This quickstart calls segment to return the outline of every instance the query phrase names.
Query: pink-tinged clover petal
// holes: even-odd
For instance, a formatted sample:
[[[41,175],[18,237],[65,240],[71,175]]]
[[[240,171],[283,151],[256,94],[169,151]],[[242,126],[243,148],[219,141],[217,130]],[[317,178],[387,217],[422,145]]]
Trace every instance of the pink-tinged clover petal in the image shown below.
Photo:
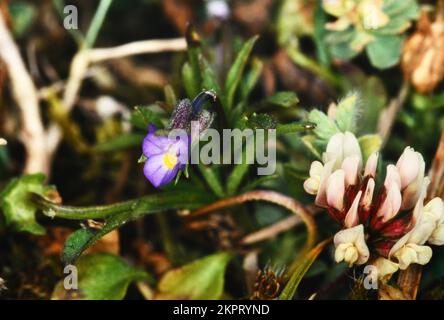
[[[344,159],[343,163],[341,168],[344,170],[345,174],[345,183],[346,187],[357,184],[356,183],[358,178],[358,170],[360,163],[360,158],[356,155],[352,156],[350,156]]]
[[[403,152],[398,161],[396,165],[401,178],[401,190],[402,190],[415,180],[418,175],[420,168],[420,162],[422,157],[419,153],[414,151],[414,149],[410,147],[406,147]]]
[[[364,174],[364,177],[369,176],[373,177],[373,179],[376,175],[377,166],[379,155],[379,153],[377,152],[371,154],[366,163]]]
[[[388,221],[394,217],[395,217],[397,213],[398,213],[401,206],[402,199],[400,191],[398,185],[394,183],[390,184],[390,189],[388,189],[386,198],[379,210],[377,215],[383,217],[382,220],[384,222]]]
[[[364,195],[362,199],[362,205],[364,209],[369,210],[371,206],[373,198],[373,196],[375,185],[375,180],[372,178],[370,178],[367,183],[366,189],[364,193]]]
[[[328,179],[326,190],[327,198],[327,204],[332,207],[336,209],[341,211],[344,206],[345,182],[345,174],[344,170],[340,169],[334,172]]]
[[[319,187],[317,195],[315,200],[315,204],[321,207],[326,207],[328,206],[327,201],[327,197],[326,193],[327,183],[329,176],[331,175],[332,169],[334,165],[334,161],[329,161],[331,162],[326,163],[320,179]]]
[[[390,190],[392,184],[395,184],[401,191],[401,178],[397,169],[397,167],[391,164],[387,166],[386,178],[384,182],[384,185],[387,190]]]
[[[349,210],[346,215],[344,222],[344,224],[346,228],[350,228],[356,226],[359,222],[358,210],[360,199],[361,199],[362,191],[359,191],[354,200]]]

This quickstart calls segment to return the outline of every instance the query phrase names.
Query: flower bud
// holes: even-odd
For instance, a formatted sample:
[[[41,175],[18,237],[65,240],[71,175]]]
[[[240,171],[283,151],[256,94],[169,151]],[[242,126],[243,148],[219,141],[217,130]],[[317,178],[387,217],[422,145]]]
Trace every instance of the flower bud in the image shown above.
[[[353,156],[357,156],[359,160],[359,168],[361,167],[362,161],[362,156],[360,148],[358,141],[354,135],[350,132],[341,133],[341,132],[337,133],[331,137],[327,145],[326,151],[323,155],[323,162],[326,163],[332,161],[334,161],[333,169],[337,169],[340,168],[345,158]]]
[[[190,119],[192,111],[192,107],[191,103],[189,99],[184,99],[179,101],[174,109],[172,114],[168,125],[167,130],[178,129],[188,129],[188,128],[190,124]]]

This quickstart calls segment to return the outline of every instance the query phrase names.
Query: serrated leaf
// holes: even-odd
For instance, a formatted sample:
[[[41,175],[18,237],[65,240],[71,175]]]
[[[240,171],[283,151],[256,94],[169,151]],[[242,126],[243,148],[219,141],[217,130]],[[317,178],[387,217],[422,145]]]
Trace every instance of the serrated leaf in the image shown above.
[[[370,61],[373,66],[379,69],[384,69],[389,68],[395,65],[399,62],[402,46],[403,41],[403,37],[399,36],[383,35],[378,35],[372,42],[367,45],[366,50],[368,56]]]
[[[276,106],[287,108],[294,106],[299,102],[299,100],[295,92],[289,91],[281,91],[283,92],[278,92],[273,95],[267,99],[267,103],[268,102]]]
[[[57,284],[51,299],[88,300],[120,300],[124,298],[129,284],[134,281],[148,281],[152,279],[147,273],[131,266],[121,258],[107,253],[95,253],[86,255],[79,259],[76,265],[78,278],[78,289],[73,293],[65,290],[62,281]]]
[[[241,80],[244,69],[247,63],[249,57],[254,45],[258,38],[258,36],[254,36],[247,41],[243,46],[239,52],[229,71],[228,72],[225,84],[226,107],[229,111],[232,107],[234,96],[238,86]]]
[[[31,192],[43,195],[56,189],[52,186],[44,186],[45,176],[42,174],[32,174],[13,179],[0,194],[2,210],[5,218],[5,224],[20,232],[29,232],[33,234],[40,235],[45,234],[45,229],[39,224],[36,221],[35,215],[38,209],[38,208],[34,203],[30,201],[29,196]]]
[[[382,140],[380,136],[376,134],[370,134],[359,137],[358,140],[362,152],[364,163],[372,153],[377,152],[380,150],[382,144]]]
[[[357,114],[359,110],[360,96],[356,93],[350,94],[340,101],[337,106],[337,110],[335,114],[335,121],[339,129],[344,132],[346,131],[355,132],[356,128]]]
[[[159,292],[158,299],[179,299],[202,300],[213,300],[220,299],[223,293],[224,285],[224,277],[226,266],[233,256],[227,252],[222,252],[205,257],[168,272],[163,276],[158,285]]]

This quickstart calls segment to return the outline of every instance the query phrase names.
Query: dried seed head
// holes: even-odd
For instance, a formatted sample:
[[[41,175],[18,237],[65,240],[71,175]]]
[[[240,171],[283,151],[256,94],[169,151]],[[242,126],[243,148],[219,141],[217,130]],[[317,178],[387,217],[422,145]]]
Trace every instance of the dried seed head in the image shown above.
[[[251,299],[254,300],[272,300],[278,297],[283,288],[284,279],[280,272],[276,272],[268,267],[262,270],[258,270]]]
[[[439,1],[437,8],[435,21],[431,21],[429,13],[423,10],[417,24],[416,31],[409,37],[405,43],[402,55],[401,65],[404,73],[405,78],[409,80],[419,92],[424,93],[431,92],[444,77],[444,1]]]

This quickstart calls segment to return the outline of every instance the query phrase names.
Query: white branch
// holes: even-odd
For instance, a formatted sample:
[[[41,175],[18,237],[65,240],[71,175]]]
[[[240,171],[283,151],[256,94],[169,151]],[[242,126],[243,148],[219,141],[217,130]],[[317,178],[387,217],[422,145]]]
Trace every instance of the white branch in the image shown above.
[[[74,105],[80,91],[82,82],[91,64],[102,62],[106,60],[120,58],[132,55],[170,51],[181,51],[186,50],[186,42],[184,38],[175,38],[177,39],[152,40],[138,41],[110,48],[88,49],[80,50],[74,57],[71,64],[69,77],[67,81],[63,97],[63,106],[68,113]],[[53,124],[48,128],[48,146],[50,157],[54,154],[62,137],[60,129],[57,125]]]
[[[49,169],[45,141],[45,133],[40,112],[37,91],[21,57],[19,50],[12,37],[6,25],[2,14],[0,14],[0,58],[5,62],[11,82],[12,94],[15,101],[21,113],[21,117],[22,127],[20,135],[26,150],[27,154],[24,172],[29,173],[39,172],[48,173]]]
[[[120,58],[128,56],[135,55],[150,53],[154,53],[170,51],[182,51],[186,50],[187,45],[184,38],[175,38],[177,39],[154,40],[150,40],[138,41],[126,44],[119,46],[108,48],[99,48],[90,50],[89,55],[89,59],[91,63],[95,63],[100,62],[106,60]]]

